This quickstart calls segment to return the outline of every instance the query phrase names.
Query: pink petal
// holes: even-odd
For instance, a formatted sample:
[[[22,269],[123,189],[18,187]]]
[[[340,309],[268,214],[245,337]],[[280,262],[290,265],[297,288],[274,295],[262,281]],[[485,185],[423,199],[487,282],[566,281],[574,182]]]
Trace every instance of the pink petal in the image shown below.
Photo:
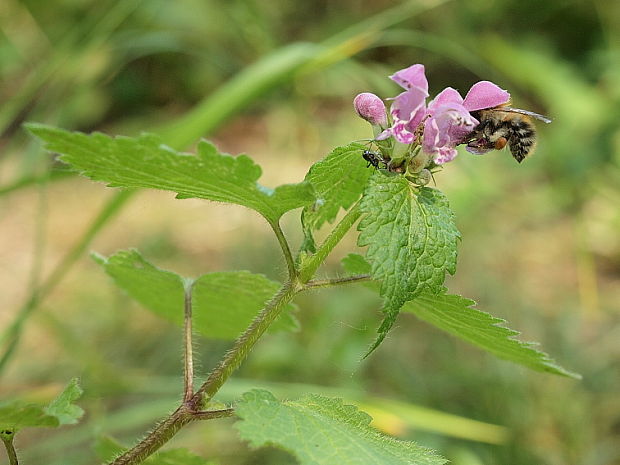
[[[441,92],[430,102],[428,106],[429,112],[443,105],[452,104],[454,103],[460,106],[463,104],[463,99],[458,91],[450,87],[448,87]]]
[[[416,88],[424,92],[428,97],[428,83],[425,74],[425,69],[423,65],[419,64],[415,64],[407,68],[398,71],[389,78],[391,79],[402,87],[408,90],[414,88]]]
[[[387,128],[374,138],[376,139],[374,140],[385,140],[392,136],[393,134],[392,128]]]
[[[413,142],[414,138],[413,133],[409,132],[406,127],[406,123],[396,123],[391,129],[395,139],[399,142],[405,144],[409,144]]]
[[[458,155],[458,151],[454,148],[450,147],[446,147],[439,149],[438,153],[434,157],[435,163],[440,164],[444,164],[451,161]]]
[[[419,89],[414,88],[400,94],[395,97],[391,107],[390,112],[394,118],[403,121],[411,121],[416,116],[419,111],[425,107],[426,95]]]
[[[470,112],[482,109],[491,108],[507,103],[510,99],[510,94],[493,83],[489,81],[480,81],[473,85],[467,94],[463,102],[464,107]]]
[[[435,119],[436,118],[432,118],[426,121],[424,128],[423,139],[423,150],[428,153],[435,153],[439,144],[439,128]]]

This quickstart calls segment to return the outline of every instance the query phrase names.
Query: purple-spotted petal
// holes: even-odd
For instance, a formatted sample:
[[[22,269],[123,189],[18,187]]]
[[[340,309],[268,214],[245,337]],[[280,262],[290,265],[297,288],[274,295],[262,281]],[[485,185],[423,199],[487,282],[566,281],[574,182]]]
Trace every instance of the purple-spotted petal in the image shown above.
[[[414,140],[414,134],[407,129],[407,122],[399,122],[394,124],[391,130],[392,134],[397,141],[404,144],[411,144]]]
[[[393,74],[390,78],[391,79],[405,89],[409,90],[413,88],[416,88],[422,91],[428,96],[428,83],[425,74],[425,69],[423,65],[419,64],[415,64],[407,68],[400,70]]]
[[[469,112],[488,108],[492,108],[509,102],[510,98],[510,94],[493,83],[489,81],[480,81],[473,85],[467,94],[463,102],[464,106]]]
[[[435,163],[439,164],[443,164],[451,161],[458,155],[458,151],[452,147],[444,147],[439,149],[437,153],[435,154],[434,159]]]
[[[455,148],[458,144],[462,143],[478,124],[477,120],[472,116],[462,104],[458,103],[460,97],[457,92],[452,89],[447,89],[432,103],[433,109],[429,104],[429,112],[430,116],[425,122],[423,142],[423,150],[427,153],[432,154],[436,163],[441,164],[449,162],[456,157],[457,153]]]
[[[436,122],[440,133],[439,139],[440,145],[457,145],[465,137],[472,132],[479,122],[460,104],[447,104],[436,109],[435,114],[430,118]]]

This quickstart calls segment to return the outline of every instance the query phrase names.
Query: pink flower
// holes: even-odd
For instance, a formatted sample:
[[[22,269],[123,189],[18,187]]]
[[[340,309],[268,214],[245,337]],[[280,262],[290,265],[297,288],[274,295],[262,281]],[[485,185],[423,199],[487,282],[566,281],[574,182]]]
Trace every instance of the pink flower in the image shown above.
[[[511,94],[488,81],[480,81],[472,86],[464,99],[455,89],[449,87],[440,92],[426,107],[426,99],[428,95],[428,85],[423,64],[416,64],[397,72],[389,78],[406,90],[393,98],[390,110],[393,125],[377,135],[376,140],[383,140],[393,137],[398,143],[396,149],[412,150],[408,146],[416,141],[416,134],[420,134],[419,128],[423,129],[422,134],[422,150],[430,155],[435,163],[442,164],[453,160],[457,154],[456,146],[465,142],[480,122],[472,116],[471,112],[498,106],[509,102]],[[372,123],[386,128],[388,124],[384,119],[379,119],[379,114],[385,118],[385,108],[379,98],[372,94],[359,94],[354,101],[357,113]],[[476,146],[466,148],[475,153],[484,153]],[[381,102],[376,107],[372,105],[377,101]]]
[[[494,107],[508,103],[510,99],[510,94],[496,85],[488,81],[480,81],[472,86],[465,98],[464,105],[469,111],[474,111]],[[493,149],[486,147],[486,141],[481,140],[466,147],[467,151],[474,154],[483,154]]]
[[[385,105],[379,97],[371,93],[361,93],[356,96],[354,100],[354,107],[359,116],[366,120],[372,125],[386,128],[388,124]]]
[[[479,81],[471,87],[464,100],[463,104],[468,111],[473,111],[496,107],[496,106],[508,103],[510,99],[510,94],[493,83],[489,81]]]
[[[477,126],[478,122],[468,111],[460,94],[455,89],[448,87],[435,97],[433,101],[429,104],[424,128],[423,149],[426,153],[433,155],[435,163],[442,164],[453,160],[457,154],[456,146]]]
[[[393,136],[397,141],[406,144],[412,143],[414,139],[414,133],[418,125],[422,122],[425,112],[425,102],[428,95],[428,84],[425,74],[424,66],[420,64],[416,64],[395,73],[390,78],[406,90],[392,99],[393,101],[390,111],[394,123],[392,127],[382,133],[378,138],[380,140]]]

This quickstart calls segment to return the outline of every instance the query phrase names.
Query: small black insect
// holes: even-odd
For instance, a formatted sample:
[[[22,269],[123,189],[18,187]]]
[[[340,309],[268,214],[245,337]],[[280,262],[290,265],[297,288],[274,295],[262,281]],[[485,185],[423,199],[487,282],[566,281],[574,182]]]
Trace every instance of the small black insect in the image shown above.
[[[384,158],[379,153],[368,150],[364,150],[362,154],[363,158],[368,162],[367,168],[372,165],[375,169],[378,169],[380,164],[383,163],[385,168],[387,168],[388,164]]]

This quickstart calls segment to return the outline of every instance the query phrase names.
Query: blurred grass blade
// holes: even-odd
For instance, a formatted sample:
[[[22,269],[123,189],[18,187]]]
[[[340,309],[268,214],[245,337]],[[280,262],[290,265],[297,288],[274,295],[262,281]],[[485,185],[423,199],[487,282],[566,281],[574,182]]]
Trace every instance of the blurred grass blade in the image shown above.
[[[310,62],[301,70],[305,73],[311,72],[348,58],[378,43],[385,30],[418,14],[441,5],[450,0],[412,0],[383,11],[353,25],[336,34],[321,43],[322,47],[321,53],[317,55],[315,59]]]
[[[0,196],[13,192],[26,187],[56,180],[66,179],[75,175],[75,172],[65,169],[54,169],[48,173],[31,175],[25,176],[4,186],[0,187]]]
[[[91,50],[101,46],[117,28],[140,4],[143,0],[126,0],[122,1],[112,1],[110,7],[103,10],[106,12],[104,16],[94,21],[90,21],[87,15],[85,21],[77,22],[78,27],[71,28],[65,37],[35,69],[30,75],[15,96],[8,102],[3,105],[0,111],[0,136],[4,133],[19,117],[42,89],[57,72],[67,65],[71,57],[75,62],[71,65],[75,70],[76,75],[81,72]],[[73,49],[77,46],[81,46],[78,51]]]
[[[503,444],[509,439],[509,431],[504,427],[475,420],[423,407],[410,403],[375,397],[371,397],[357,403],[358,407],[373,416],[373,426],[387,433],[396,435],[402,434],[408,429],[421,430],[436,433],[447,436],[492,444]]]
[[[107,202],[80,239],[53,270],[45,281],[38,287],[32,291],[27,301],[18,311],[13,321],[3,332],[0,336],[0,343],[3,347],[0,357],[0,373],[2,372],[19,344],[23,330],[24,324],[43,299],[48,295],[63,278],[77,260],[85,251],[92,240],[132,195],[134,191],[127,190],[118,192]]]
[[[296,70],[316,55],[318,50],[317,46],[309,43],[295,43],[278,50],[246,68],[204,100],[188,113],[161,131],[165,141],[174,148],[183,148],[192,143],[198,138],[214,130],[227,119],[270,90],[291,78]]]

